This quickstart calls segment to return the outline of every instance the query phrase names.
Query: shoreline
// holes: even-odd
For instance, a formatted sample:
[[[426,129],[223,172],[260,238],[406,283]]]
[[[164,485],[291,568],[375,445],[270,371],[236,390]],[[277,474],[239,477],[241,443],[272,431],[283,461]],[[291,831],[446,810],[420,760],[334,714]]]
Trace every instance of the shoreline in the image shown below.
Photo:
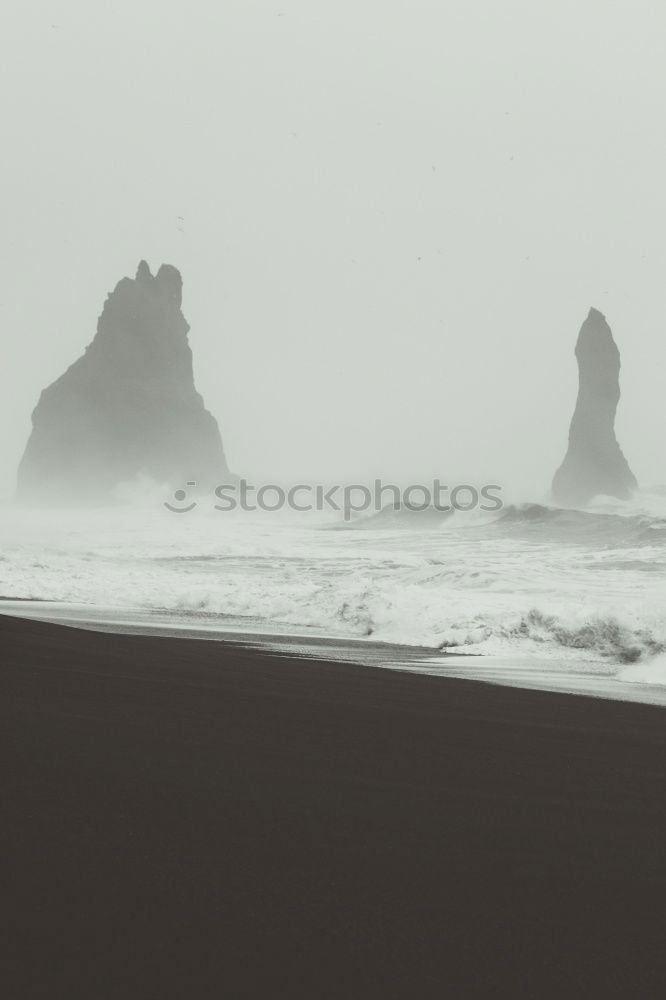
[[[463,679],[524,690],[531,690],[666,707],[666,683],[624,680],[613,672],[613,661],[575,659],[557,655],[537,656],[519,651],[502,654],[470,652],[461,653],[458,648],[440,649],[426,646],[410,645],[373,638],[326,633],[314,628],[286,626],[281,630],[269,631],[264,620],[254,619],[224,618],[217,614],[176,612],[164,609],[72,604],[56,601],[0,597],[0,614],[106,633],[235,643],[306,658],[328,659],[334,662],[356,662],[382,669],[418,673],[446,679]]]
[[[7,771],[3,910],[11,931],[4,944],[12,998],[57,995],[112,1000],[155,997],[330,997],[553,996],[658,996],[666,986],[663,921],[666,891],[666,728],[659,708],[513,688],[295,656],[242,644],[102,633],[0,615],[0,738]]]

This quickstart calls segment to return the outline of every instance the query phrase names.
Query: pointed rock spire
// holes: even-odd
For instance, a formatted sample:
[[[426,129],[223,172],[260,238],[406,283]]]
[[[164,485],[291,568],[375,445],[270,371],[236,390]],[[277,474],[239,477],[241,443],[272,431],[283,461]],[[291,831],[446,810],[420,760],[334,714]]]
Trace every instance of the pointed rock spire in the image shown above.
[[[620,354],[604,315],[592,307],[580,331],[575,351],[579,372],[579,390],[575,409],[570,427],[568,451],[562,464],[555,474],[552,488],[553,498],[558,502],[570,505],[585,504],[598,495],[607,495],[627,500],[638,485],[617,441],[614,428],[616,411],[620,396],[619,376],[620,366]]]
[[[113,502],[115,486],[143,476],[177,488],[192,481],[205,490],[236,479],[228,470],[218,426],[195,389],[187,323],[181,311],[182,279],[176,267],[164,264],[153,278],[146,260],[139,263],[135,279],[122,278],[105,302],[94,339],[83,354],[55,382],[43,391],[33,415],[33,428],[19,468],[18,499],[43,506],[62,504],[78,506]]]
[[[135,280],[138,282],[146,282],[153,278],[152,277],[148,263],[143,258],[139,263],[136,274]]]

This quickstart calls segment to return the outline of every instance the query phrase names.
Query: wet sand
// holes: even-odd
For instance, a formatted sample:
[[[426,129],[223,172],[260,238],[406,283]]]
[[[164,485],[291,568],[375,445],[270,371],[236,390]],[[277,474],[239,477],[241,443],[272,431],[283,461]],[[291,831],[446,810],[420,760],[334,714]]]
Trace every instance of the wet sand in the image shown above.
[[[657,997],[666,989],[666,716],[662,708],[509,688],[322,660],[236,642],[111,634],[0,615],[0,696],[3,786],[3,974],[7,997],[179,998],[554,997]]]

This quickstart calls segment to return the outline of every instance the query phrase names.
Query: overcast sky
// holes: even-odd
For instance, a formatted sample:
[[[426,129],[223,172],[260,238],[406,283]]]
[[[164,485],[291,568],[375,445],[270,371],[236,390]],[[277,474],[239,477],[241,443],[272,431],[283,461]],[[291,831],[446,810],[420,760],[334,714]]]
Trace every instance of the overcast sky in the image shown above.
[[[3,206],[1,323],[5,348],[0,399],[0,494],[10,493],[39,392],[73,362],[92,338],[107,292],[145,256],[154,270],[164,261],[181,268],[198,387],[219,422],[231,468],[252,477],[474,477],[546,488],[563,454],[576,392],[575,338],[591,304],[606,314],[623,356],[618,438],[641,483],[664,482],[666,201],[666,8],[661,0],[279,0],[139,0],[39,2],[5,0],[0,14]]]

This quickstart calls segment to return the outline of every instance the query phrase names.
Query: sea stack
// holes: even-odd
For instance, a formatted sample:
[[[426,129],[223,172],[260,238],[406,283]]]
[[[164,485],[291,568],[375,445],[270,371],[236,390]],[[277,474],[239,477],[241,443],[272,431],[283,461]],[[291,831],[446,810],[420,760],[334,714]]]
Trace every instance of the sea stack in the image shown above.
[[[619,378],[620,354],[609,327],[602,313],[592,307],[580,331],[575,351],[579,370],[579,389],[575,410],[570,426],[568,451],[562,464],[555,474],[552,487],[554,501],[569,505],[583,505],[599,494],[627,500],[638,485],[617,441],[614,428],[616,411],[620,396]]]
[[[146,261],[140,261],[135,279],[123,278],[106,299],[95,336],[83,354],[60,377],[43,391],[32,416],[33,427],[18,473],[17,499],[38,506],[112,504],[119,485],[145,477],[159,484],[180,487],[193,482],[202,490],[236,479],[228,470],[217,422],[206,409],[194,385],[192,355],[188,340],[189,327],[181,311],[182,279],[177,268],[164,263],[153,277]]]

